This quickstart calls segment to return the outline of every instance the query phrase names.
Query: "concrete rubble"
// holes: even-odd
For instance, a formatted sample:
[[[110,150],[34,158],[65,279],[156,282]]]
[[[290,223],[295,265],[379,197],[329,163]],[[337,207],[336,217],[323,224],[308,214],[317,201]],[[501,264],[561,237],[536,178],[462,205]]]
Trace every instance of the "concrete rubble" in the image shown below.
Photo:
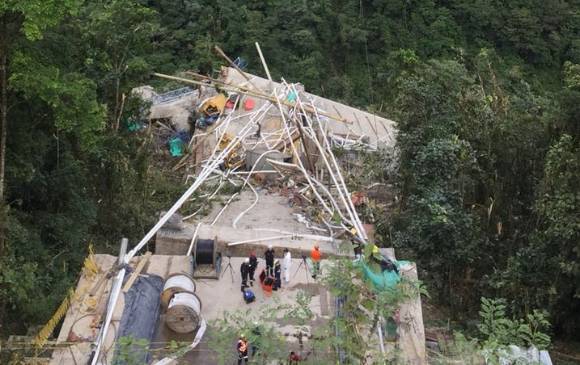
[[[155,251],[138,275],[158,275],[165,280],[173,274],[182,273],[195,278],[202,252],[198,242],[211,242],[211,269],[215,271],[215,278],[194,279],[196,287],[195,293],[202,303],[201,315],[208,324],[208,333],[212,332],[211,323],[227,312],[244,309],[256,312],[276,299],[292,305],[300,289],[312,294],[311,308],[315,318],[306,328],[333,319],[337,312],[329,290],[313,279],[304,267],[296,271],[315,243],[321,247],[324,267],[332,264],[331,257],[354,257],[354,253],[339,250],[343,243],[358,242],[368,245],[372,240],[372,230],[360,220],[348,188],[341,175],[340,160],[334,156],[333,149],[376,151],[380,149],[393,150],[397,128],[393,121],[305,92],[301,85],[275,82],[231,68],[223,68],[217,80],[190,73],[190,78],[173,78],[189,85],[174,94],[159,95],[150,87],[137,88],[134,92],[152,103],[148,121],[168,123],[175,132],[188,131],[192,134],[186,153],[173,168],[188,176],[186,193],[160,219],[157,225],[130,251],[121,255],[127,269],[116,266],[117,258],[109,255],[94,255],[100,271],[94,278],[82,275],[58,338],[63,348],[53,351],[51,364],[112,364],[118,339],[115,334],[124,308],[124,295],[118,280],[125,282],[144,257],[136,254],[155,236]],[[278,292],[267,296],[255,285],[256,301],[248,306],[240,294],[241,279],[239,272],[243,259],[253,252],[260,258],[257,274],[264,268],[263,253],[271,244],[281,260],[283,249],[289,249],[293,258],[292,281]],[[153,363],[215,364],[217,360],[202,330],[184,335],[171,332],[164,323],[165,315],[162,310],[151,344]],[[397,342],[386,344],[402,351],[406,364],[426,364],[425,343],[420,297],[400,307],[401,325],[398,330]],[[191,343],[189,351],[181,357],[168,357],[163,347],[171,341]],[[206,112],[200,108],[219,92],[224,92],[228,101],[223,109]],[[417,280],[417,267],[412,263],[402,269],[402,276]],[[298,329],[286,324],[278,325],[280,333],[294,333]],[[378,345],[380,336],[374,335],[369,340]],[[394,249],[384,252],[394,260]],[[364,197],[358,196],[356,205],[362,204]]]

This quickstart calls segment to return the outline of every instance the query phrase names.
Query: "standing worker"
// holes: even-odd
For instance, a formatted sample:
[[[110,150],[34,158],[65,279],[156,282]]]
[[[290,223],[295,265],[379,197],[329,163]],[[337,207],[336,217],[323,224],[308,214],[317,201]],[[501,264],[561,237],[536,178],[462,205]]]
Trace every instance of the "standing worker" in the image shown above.
[[[320,271],[321,252],[320,252],[318,244],[316,244],[312,250],[311,253],[311,259],[313,263],[313,267],[312,274],[313,279],[316,279],[317,276]]]
[[[248,288],[247,282],[249,273],[250,271],[250,259],[248,258],[247,257],[241,265],[240,269],[242,281],[241,287],[241,291],[244,292],[244,289]]]
[[[354,240],[353,241],[353,247],[355,256],[355,260],[361,260],[363,251],[362,243],[358,241]]]
[[[274,265],[274,275],[275,279],[274,283],[273,290],[277,290],[281,288],[281,269],[280,262],[279,260],[275,260]]]
[[[244,360],[244,364],[248,364],[248,342],[244,334],[242,334],[239,339],[237,343],[238,361],[238,365],[241,365]]]
[[[258,263],[257,258],[254,252],[253,251],[250,255],[249,260],[249,273],[250,285],[253,286],[254,280],[254,275],[257,268]]]
[[[272,277],[274,273],[273,270],[275,253],[272,245],[269,245],[267,250],[265,251],[266,271],[267,276],[268,276]]]
[[[285,284],[288,284],[290,280],[290,272],[292,263],[291,254],[288,248],[285,248],[284,251],[283,265],[284,279]]]

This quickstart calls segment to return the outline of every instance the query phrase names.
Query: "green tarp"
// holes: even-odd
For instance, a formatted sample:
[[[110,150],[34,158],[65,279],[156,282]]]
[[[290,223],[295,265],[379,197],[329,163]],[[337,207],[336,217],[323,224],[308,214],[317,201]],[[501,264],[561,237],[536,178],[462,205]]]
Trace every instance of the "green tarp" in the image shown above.
[[[375,289],[383,291],[394,288],[398,284],[400,280],[400,276],[396,271],[392,271],[386,270],[382,272],[376,272],[370,267],[365,263],[361,261],[360,265],[363,271],[365,278],[371,281]],[[401,266],[405,266],[409,263],[406,261],[399,261],[393,260],[393,262],[396,266],[399,271]]]
[[[179,157],[183,155],[183,142],[180,138],[176,137],[176,138],[171,139],[168,144],[169,144],[169,148],[171,156],[174,157]]]
[[[288,101],[292,103],[296,101],[297,97],[296,93],[293,91],[292,91],[288,94],[287,99]]]

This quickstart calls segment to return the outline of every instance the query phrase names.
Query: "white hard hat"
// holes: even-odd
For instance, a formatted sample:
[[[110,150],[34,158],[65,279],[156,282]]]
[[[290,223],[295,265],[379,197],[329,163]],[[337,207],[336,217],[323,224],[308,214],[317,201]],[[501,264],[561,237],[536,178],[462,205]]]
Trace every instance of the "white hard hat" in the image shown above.
[[[268,245],[268,249],[272,249],[274,247],[272,245]]]
[[[244,262],[247,263],[251,262],[250,261],[250,259],[249,258],[245,258]]]

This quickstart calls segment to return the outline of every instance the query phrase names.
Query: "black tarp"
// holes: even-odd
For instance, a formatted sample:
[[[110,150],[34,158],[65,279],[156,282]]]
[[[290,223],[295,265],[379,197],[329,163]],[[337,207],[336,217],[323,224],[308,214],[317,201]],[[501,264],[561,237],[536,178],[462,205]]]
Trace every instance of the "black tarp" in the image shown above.
[[[121,321],[117,330],[116,345],[115,365],[136,364],[146,364],[150,362],[150,355],[148,349],[157,328],[160,312],[160,295],[163,289],[164,281],[160,276],[149,274],[146,276],[139,276],[130,289],[125,295],[125,303]],[[126,275],[126,281],[131,275]]]

